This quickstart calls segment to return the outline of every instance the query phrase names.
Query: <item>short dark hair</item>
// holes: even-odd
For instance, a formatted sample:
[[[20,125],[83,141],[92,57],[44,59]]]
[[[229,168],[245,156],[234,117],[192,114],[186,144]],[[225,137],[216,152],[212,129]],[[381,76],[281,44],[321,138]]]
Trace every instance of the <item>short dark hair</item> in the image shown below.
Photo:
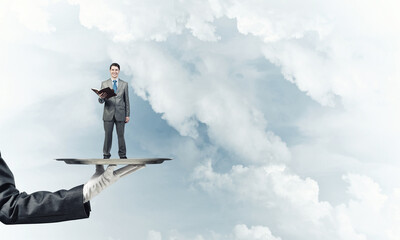
[[[117,63],[112,63],[110,66],[110,71],[113,65],[114,66],[118,68],[120,71],[120,65]]]

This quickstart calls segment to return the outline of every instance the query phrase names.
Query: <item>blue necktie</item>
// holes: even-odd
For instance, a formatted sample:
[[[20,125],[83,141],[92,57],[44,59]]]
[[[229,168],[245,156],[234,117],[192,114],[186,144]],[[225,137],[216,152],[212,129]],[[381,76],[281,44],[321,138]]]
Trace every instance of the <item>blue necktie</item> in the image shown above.
[[[117,87],[116,82],[118,81],[114,80],[113,81],[113,88],[115,93],[117,93]]]

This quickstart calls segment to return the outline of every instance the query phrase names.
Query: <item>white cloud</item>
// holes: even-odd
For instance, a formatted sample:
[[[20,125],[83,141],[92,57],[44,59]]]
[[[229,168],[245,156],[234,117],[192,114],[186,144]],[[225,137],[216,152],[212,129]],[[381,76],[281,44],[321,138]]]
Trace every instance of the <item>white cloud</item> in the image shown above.
[[[226,204],[231,205],[226,199],[232,199],[248,205],[252,204],[260,213],[265,213],[265,208],[275,220],[274,229],[283,228],[286,234],[304,238],[312,236],[323,235],[325,239],[367,239],[371,237],[382,239],[393,238],[397,232],[395,222],[399,222],[398,213],[398,189],[389,195],[383,194],[379,185],[370,178],[366,176],[351,174],[344,176],[344,180],[348,183],[348,191],[350,198],[348,202],[335,207],[327,202],[319,200],[317,183],[310,179],[302,179],[285,171],[283,166],[270,166],[263,169],[252,167],[234,166],[229,173],[221,174],[214,171],[208,161],[206,164],[197,168],[193,175],[201,187],[212,195],[218,197]],[[296,228],[286,227],[295,224]],[[279,223],[286,225],[279,227]],[[280,213],[276,215],[275,210]]]
[[[231,84],[229,75],[232,70],[229,65],[230,57],[221,58],[213,55],[198,56],[198,61],[193,63],[200,73],[193,74],[183,67],[181,60],[175,58],[155,44],[138,43],[133,46],[113,47],[110,52],[114,59],[118,59],[128,69],[124,71],[133,76],[132,85],[138,95],[149,101],[156,112],[163,114],[163,118],[172,126],[178,130],[182,136],[198,137],[197,127],[200,121],[208,126],[208,134],[214,143],[239,155],[244,159],[254,162],[273,161],[285,161],[289,159],[289,153],[285,145],[278,136],[266,130],[266,121],[262,113],[246,101],[247,93]]]
[[[15,1],[5,0],[0,3],[1,8],[0,13],[0,18],[1,20],[0,27],[3,31],[2,30],[3,39],[11,37],[14,41],[13,35],[19,33],[13,28],[20,24],[24,27],[31,31],[35,32],[48,33],[55,31],[55,27],[50,24],[49,21],[50,16],[49,15],[48,8],[52,3],[52,1],[46,0],[31,1],[27,0],[21,0]]]
[[[95,27],[102,31],[110,34],[115,41],[147,40],[164,41],[170,36],[176,34],[181,34],[185,29],[189,29],[193,35],[202,40],[211,41],[215,41],[219,38],[215,34],[215,28],[211,23],[215,17],[210,5],[206,2],[196,0],[184,2],[174,0],[162,1],[120,1],[111,3],[106,1],[69,0],[69,2],[80,6],[80,19],[83,25],[89,28]]]
[[[237,19],[239,31],[245,34],[251,33],[262,38],[266,42],[264,52],[266,57],[273,62],[282,67],[282,71],[288,80],[295,82],[301,90],[306,92],[317,101],[324,105],[335,105],[334,95],[340,96],[345,104],[361,103],[365,101],[369,103],[371,98],[387,98],[381,94],[391,92],[387,85],[381,81],[396,84],[390,79],[398,77],[396,64],[393,57],[399,49],[397,42],[399,35],[387,29],[388,24],[399,21],[398,15],[390,9],[396,5],[395,1],[389,1],[384,4],[369,2],[361,4],[355,1],[335,2],[335,6],[329,3],[316,1],[296,2],[289,4],[278,3],[273,1],[253,1],[249,2],[229,1],[233,4],[225,5],[226,16]],[[370,15],[378,17],[377,21]]]
[[[8,3],[1,1],[4,7],[0,8],[0,17],[6,21],[0,21],[0,29],[4,34],[0,39],[0,53],[5,57],[0,59],[0,71],[6,76],[1,79],[0,98],[0,129],[4,137],[0,141],[3,148],[1,149],[8,159],[13,159],[14,167],[19,166],[31,167],[46,164],[57,156],[64,156],[80,149],[82,145],[77,144],[77,139],[88,138],[87,133],[101,128],[101,123],[97,120],[100,110],[100,105],[96,103],[96,96],[90,92],[90,88],[99,86],[97,67],[93,68],[86,63],[102,61],[105,54],[94,54],[100,50],[102,40],[90,43],[78,39],[82,42],[79,46],[71,43],[78,40],[77,35],[83,39],[95,37],[91,32],[81,31],[85,28],[69,28],[63,24],[64,19],[55,16],[50,10],[58,11],[62,6],[64,13],[68,13],[72,10],[64,7],[61,2],[39,1],[25,3],[25,1],[13,1]],[[26,26],[27,22],[41,27],[33,28]],[[20,15],[24,15],[26,19],[16,19]],[[51,31],[53,27],[61,31]],[[68,28],[68,33],[64,32],[64,28]]]
[[[204,165],[197,167],[194,172],[193,177],[203,189],[212,194],[224,198],[228,195],[233,194],[234,201],[247,202],[259,208],[270,209],[270,208],[283,210],[290,216],[296,216],[304,221],[311,222],[318,225],[320,221],[330,216],[333,207],[327,202],[320,201],[318,184],[313,179],[300,179],[297,175],[291,174],[286,171],[284,166],[246,167],[239,165],[233,166],[229,173],[220,174],[214,171],[211,165],[211,161],[207,161]],[[282,212],[281,217],[286,213]]]
[[[267,227],[259,226],[253,226],[249,229],[245,224],[235,225],[234,231],[235,239],[238,240],[279,240],[282,238],[278,238],[272,235],[271,231]]]
[[[192,34],[196,37],[201,40],[208,41],[216,41],[221,38],[215,35],[215,27],[212,23],[215,18],[215,14],[212,8],[218,8],[216,5],[212,6],[212,3],[203,1],[195,0],[193,1],[188,1],[184,7],[184,9],[188,11],[189,16],[187,20],[185,27],[191,30]]]
[[[391,228],[385,224],[387,218],[389,218],[387,210],[391,209],[391,204],[389,204],[389,198],[393,197],[385,195],[381,192],[380,186],[368,177],[354,174],[351,174],[344,176],[344,180],[349,183],[348,192],[351,197],[347,205],[341,205],[337,207],[338,218],[346,223],[347,222],[352,224],[350,225],[360,233],[357,235],[364,235],[364,240],[368,236],[378,236],[388,238],[386,232]],[[348,227],[343,224],[341,226],[341,231],[349,231]]]
[[[210,194],[211,201],[218,199],[232,207],[231,222],[244,217],[243,225],[237,225],[232,233],[227,232],[210,234],[215,239],[278,239],[271,232],[282,238],[323,239],[399,239],[400,208],[397,181],[397,165],[400,124],[398,88],[399,69],[399,35],[395,27],[399,20],[396,1],[377,2],[338,1],[334,3],[314,1],[208,1],[119,1],[115,2],[71,0],[67,2],[80,7],[68,10],[79,15],[80,25],[63,28],[70,19],[62,17],[60,1],[2,1],[0,6],[1,52],[0,71],[12,76],[15,81],[1,80],[0,129],[4,137],[0,143],[12,149],[19,165],[39,164],[33,160],[60,153],[79,152],[79,140],[101,128],[101,121],[96,120],[96,105],[82,83],[94,88],[104,75],[99,65],[112,59],[121,63],[123,73],[132,76],[131,83],[136,93],[151,104],[152,108],[184,137],[193,138],[174,150],[182,160],[191,154],[201,158],[212,159],[194,168],[195,183]],[[268,127],[270,117],[253,103],[260,102],[273,107],[276,100],[268,101],[268,96],[256,95],[251,85],[264,76],[251,62],[263,57],[279,66],[284,77],[317,102],[321,107],[300,106],[287,101],[304,114],[293,120],[300,143],[289,148],[281,138]],[[330,184],[335,187],[323,190],[332,191],[342,184],[340,178],[341,174],[348,187],[347,195],[337,205],[320,196],[322,189]],[[191,227],[191,239],[206,239],[205,230]],[[193,144],[200,137],[209,137],[211,146],[204,147]],[[236,206],[244,206],[256,211],[248,216],[241,216]],[[150,239],[163,239],[160,231],[143,232]],[[224,160],[232,158],[230,162],[223,163],[214,155],[220,149],[225,150]],[[170,239],[188,239],[178,231],[165,234]],[[237,31],[219,23],[220,19],[237,23]],[[335,176],[325,185],[318,181],[333,172]],[[230,169],[226,173],[217,168],[218,163]],[[13,88],[17,88],[20,98],[14,98]],[[249,218],[257,226],[247,227]],[[85,149],[90,140],[81,146]]]
[[[161,233],[153,230],[152,230],[148,232],[148,235],[147,240],[162,240],[162,238]]]
[[[176,230],[172,230],[165,234],[166,238],[170,240],[189,240],[187,239],[196,240],[203,240],[207,239],[212,240],[278,240],[282,239],[273,235],[268,227],[262,226],[254,226],[248,227],[244,224],[239,224],[234,227],[232,232],[227,234],[223,234],[216,232],[210,232],[203,235],[197,235],[193,237],[189,237]],[[153,230],[150,230],[148,236],[148,240],[161,240],[162,238],[161,233]]]
[[[381,193],[381,190],[378,184],[371,179],[365,176],[362,176],[350,174],[344,177],[344,180],[349,181],[350,185],[348,189],[348,193],[350,194],[360,201],[362,201],[371,212],[379,212],[385,203],[387,197]]]

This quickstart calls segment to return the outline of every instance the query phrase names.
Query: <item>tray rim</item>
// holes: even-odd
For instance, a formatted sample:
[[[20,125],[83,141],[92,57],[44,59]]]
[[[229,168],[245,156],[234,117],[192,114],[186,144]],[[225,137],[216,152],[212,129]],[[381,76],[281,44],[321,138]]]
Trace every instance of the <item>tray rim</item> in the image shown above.
[[[140,158],[118,159],[111,159],[89,158],[57,158],[56,161],[63,161],[67,164],[72,164],[77,165],[75,164],[91,165],[95,164],[102,165],[114,164],[125,165],[135,165],[156,164],[160,164],[166,161],[172,160],[172,158]]]

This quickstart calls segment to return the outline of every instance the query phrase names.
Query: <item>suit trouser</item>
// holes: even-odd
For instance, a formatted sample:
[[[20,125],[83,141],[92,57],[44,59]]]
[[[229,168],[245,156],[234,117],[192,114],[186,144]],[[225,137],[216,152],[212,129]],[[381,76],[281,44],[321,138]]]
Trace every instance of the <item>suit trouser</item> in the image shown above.
[[[104,121],[105,138],[104,141],[103,150],[103,154],[104,158],[110,158],[111,156],[110,152],[112,144],[112,137],[114,124],[116,125],[116,129],[118,140],[118,146],[119,150],[118,153],[120,158],[122,157],[126,157],[126,146],[124,136],[124,132],[125,122],[123,121],[116,121],[115,116],[112,121]]]

